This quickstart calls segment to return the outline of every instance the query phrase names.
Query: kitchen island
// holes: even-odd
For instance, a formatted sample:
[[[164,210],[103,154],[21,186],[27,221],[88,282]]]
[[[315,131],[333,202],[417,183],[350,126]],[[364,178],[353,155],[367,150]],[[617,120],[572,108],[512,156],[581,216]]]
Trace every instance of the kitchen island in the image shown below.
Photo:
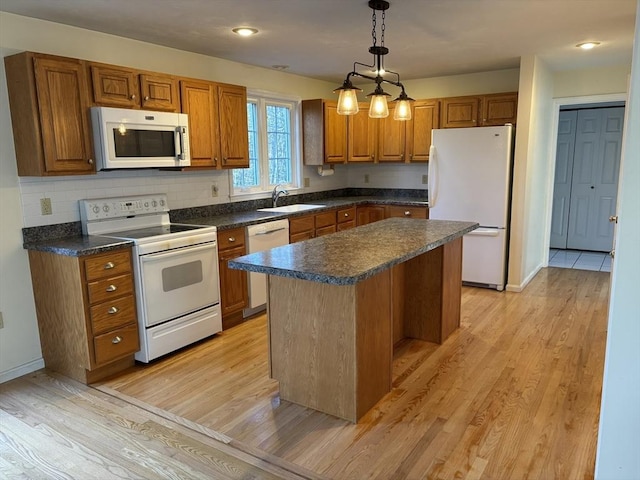
[[[459,327],[461,294],[462,236],[478,227],[477,223],[434,220],[392,218],[353,229],[241,257],[229,262],[229,267],[267,274],[270,376],[280,382],[280,398],[355,422],[391,390],[391,375],[394,343],[405,337],[441,343]]]

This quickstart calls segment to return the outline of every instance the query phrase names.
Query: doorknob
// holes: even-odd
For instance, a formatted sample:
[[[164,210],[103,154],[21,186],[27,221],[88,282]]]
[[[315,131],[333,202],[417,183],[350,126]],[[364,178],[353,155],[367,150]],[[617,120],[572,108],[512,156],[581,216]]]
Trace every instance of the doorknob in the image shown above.
[[[613,215],[609,217],[609,222],[612,223],[618,223],[618,217],[617,215]]]
[[[609,253],[610,257],[614,258],[615,256],[615,249],[611,250]]]

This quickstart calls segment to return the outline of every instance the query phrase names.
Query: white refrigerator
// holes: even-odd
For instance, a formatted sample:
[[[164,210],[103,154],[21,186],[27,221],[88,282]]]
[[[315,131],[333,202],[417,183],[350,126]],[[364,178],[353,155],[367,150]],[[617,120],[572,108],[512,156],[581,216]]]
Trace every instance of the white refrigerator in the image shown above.
[[[511,176],[513,145],[513,126],[438,129],[433,130],[428,172],[429,218],[436,219],[478,222],[481,227],[463,237],[463,266],[462,279],[465,283],[503,290],[506,284],[510,210]]]

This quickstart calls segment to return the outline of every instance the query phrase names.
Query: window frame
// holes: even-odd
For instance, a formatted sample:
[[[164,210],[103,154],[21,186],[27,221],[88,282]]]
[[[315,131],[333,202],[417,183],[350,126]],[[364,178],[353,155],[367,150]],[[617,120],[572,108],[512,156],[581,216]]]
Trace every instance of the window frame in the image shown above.
[[[282,188],[289,190],[297,190],[301,188],[302,182],[302,125],[301,98],[257,90],[248,90],[247,95],[247,104],[254,102],[257,106],[257,121],[259,185],[252,187],[235,187],[234,182],[233,168],[229,173],[229,187],[230,197],[257,198],[264,198],[266,194],[270,194],[275,186],[269,183],[269,166],[266,109],[268,105],[282,106],[290,108],[291,158],[291,182],[286,184],[280,184]]]

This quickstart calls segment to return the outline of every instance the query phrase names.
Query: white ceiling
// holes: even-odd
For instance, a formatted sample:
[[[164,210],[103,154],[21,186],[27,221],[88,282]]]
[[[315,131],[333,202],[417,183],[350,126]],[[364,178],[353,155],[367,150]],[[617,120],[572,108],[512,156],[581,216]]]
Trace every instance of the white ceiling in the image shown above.
[[[339,83],[353,67],[353,62],[371,63],[371,10],[363,0],[0,0],[0,10],[112,34],[184,50],[269,68],[275,65],[288,65],[288,72]],[[538,54],[555,70],[631,62],[636,0],[390,0],[391,5],[386,14],[385,46],[391,49],[385,60],[385,67],[400,73],[401,80],[494,70],[518,67],[521,55]],[[259,29],[259,35],[242,39],[230,31],[235,26],[249,26]],[[601,47],[588,52],[574,47],[578,43],[588,40],[601,41]]]

